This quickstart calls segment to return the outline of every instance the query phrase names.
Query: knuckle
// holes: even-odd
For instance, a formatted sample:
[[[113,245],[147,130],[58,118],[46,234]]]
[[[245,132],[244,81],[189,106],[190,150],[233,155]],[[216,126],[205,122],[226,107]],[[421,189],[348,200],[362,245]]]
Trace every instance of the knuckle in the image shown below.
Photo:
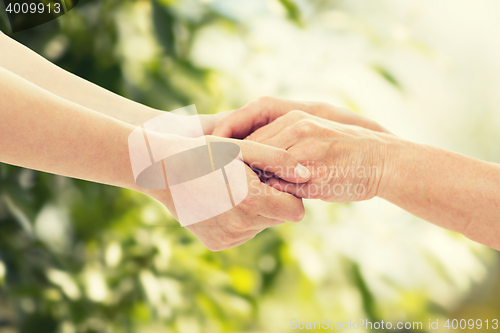
[[[311,120],[307,119],[303,119],[303,120],[298,121],[293,128],[294,132],[294,133],[297,137],[302,138],[310,136],[315,130],[315,125]]]
[[[255,100],[256,103],[261,104],[267,104],[273,102],[275,98],[271,96],[261,96]]]
[[[299,222],[304,218],[305,214],[305,210],[303,206],[299,207],[301,208],[296,209],[290,218],[290,222]]]
[[[235,218],[237,219],[233,219],[230,224],[232,229],[236,231],[246,231],[248,228],[247,224],[245,220],[241,218]]]
[[[259,198],[258,194],[252,193],[251,193],[245,197],[242,202],[238,205],[238,209],[242,210],[243,212],[244,213],[253,209],[257,202]]]
[[[225,233],[220,234],[218,238],[218,246],[224,249],[227,248],[227,245],[234,243],[235,239],[234,235],[233,234],[228,232],[223,232]]]
[[[293,110],[287,113],[288,116],[293,118],[296,119],[300,119],[304,118],[307,114],[308,113],[298,110]]]

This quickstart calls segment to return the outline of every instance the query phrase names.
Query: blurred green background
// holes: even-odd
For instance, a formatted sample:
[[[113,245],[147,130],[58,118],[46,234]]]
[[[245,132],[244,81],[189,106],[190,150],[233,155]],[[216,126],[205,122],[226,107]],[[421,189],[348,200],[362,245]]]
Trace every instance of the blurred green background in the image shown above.
[[[499,253],[426,223],[381,200],[343,205],[307,202],[307,216],[301,224],[286,224],[264,231],[253,240],[237,248],[216,253],[209,252],[158,203],[139,193],[0,164],[0,332],[290,332],[290,320],[307,321],[365,319],[376,321],[423,321],[426,332],[428,319],[500,319]],[[500,65],[498,61],[500,21],[494,15],[500,8],[498,1],[446,0],[433,1],[235,0],[86,0],[58,20],[12,35],[1,7],[0,29],[64,69],[128,98],[165,111],[195,103],[200,113],[212,113],[236,108],[261,95],[328,101],[368,115],[405,138],[439,146],[500,163],[500,114]]]

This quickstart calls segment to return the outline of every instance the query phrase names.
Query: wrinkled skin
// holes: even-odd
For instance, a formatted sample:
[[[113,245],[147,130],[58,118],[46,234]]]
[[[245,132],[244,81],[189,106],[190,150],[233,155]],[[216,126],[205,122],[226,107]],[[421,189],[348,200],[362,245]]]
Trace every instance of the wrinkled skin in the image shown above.
[[[303,184],[293,184],[273,176],[267,180],[267,184],[279,190],[296,195],[301,198],[320,199],[329,202],[346,202],[367,200],[375,197],[386,167],[384,163],[386,154],[385,147],[392,135],[377,132],[356,126],[342,124],[317,117],[301,111],[292,111],[265,126],[260,128],[247,137],[246,139],[286,150],[311,170],[313,175],[311,180]]]

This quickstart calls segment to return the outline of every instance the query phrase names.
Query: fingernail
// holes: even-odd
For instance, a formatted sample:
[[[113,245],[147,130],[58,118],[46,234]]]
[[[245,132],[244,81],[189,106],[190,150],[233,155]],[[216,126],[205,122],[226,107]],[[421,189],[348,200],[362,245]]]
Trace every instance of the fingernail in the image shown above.
[[[295,175],[301,178],[307,178],[311,176],[311,172],[304,166],[300,164],[299,164],[295,167],[294,171]]]

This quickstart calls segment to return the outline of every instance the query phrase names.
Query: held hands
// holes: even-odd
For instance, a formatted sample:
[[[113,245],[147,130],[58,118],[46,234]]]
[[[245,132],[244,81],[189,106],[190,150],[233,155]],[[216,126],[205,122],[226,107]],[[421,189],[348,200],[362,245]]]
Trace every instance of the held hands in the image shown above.
[[[366,200],[376,195],[386,167],[384,163],[385,144],[392,137],[386,129],[369,119],[346,109],[334,107],[326,103],[292,101],[270,97],[264,97],[249,103],[240,109],[202,118],[205,133],[215,135],[206,137],[210,141],[229,141],[240,145],[245,163],[249,193],[241,203],[229,211],[210,219],[187,226],[207,248],[213,251],[223,250],[245,243],[266,228],[289,221],[298,222],[303,218],[304,210],[301,198],[320,199],[331,202],[342,202]],[[252,169],[264,170],[259,177]],[[215,136],[242,139],[246,140],[221,139]],[[166,200],[165,205],[172,205]]]
[[[281,224],[287,221],[294,222],[301,221],[305,213],[302,200],[294,196],[277,190],[262,183],[259,178],[248,165],[256,169],[266,169],[292,182],[302,183],[308,181],[311,175],[306,171],[305,175],[300,172],[301,168],[296,159],[289,153],[282,149],[272,147],[249,141],[242,141],[207,137],[207,141],[230,141],[238,144],[241,148],[244,161],[247,165],[246,170],[249,193],[241,203],[232,209],[222,214],[208,220],[187,226],[189,230],[195,234],[206,247],[213,251],[218,251],[237,246],[246,242],[268,227]]]
[[[313,177],[308,183],[294,184],[269,174],[266,183],[275,188],[302,198],[320,199],[331,202],[345,202],[367,200],[377,195],[384,173],[388,173],[388,166],[384,164],[387,144],[395,139],[389,131],[370,119],[344,108],[335,107],[327,103],[294,101],[269,97],[262,97],[249,103],[240,109],[227,113],[216,122],[213,133],[215,135],[243,138],[286,150],[312,171]]]
[[[238,144],[241,148],[243,159],[240,163],[245,163],[248,189],[248,194],[242,202],[224,213],[204,221],[189,225],[186,228],[193,232],[200,241],[209,249],[213,251],[218,251],[234,247],[244,243],[251,239],[266,228],[286,222],[299,222],[304,217],[304,207],[301,199],[294,196],[277,190],[263,183],[252,169],[265,169],[281,178],[294,183],[301,183],[306,182],[312,177],[306,167],[301,166],[293,156],[285,150],[250,141],[244,141],[207,136],[206,140],[210,142],[232,142]],[[175,213],[175,209],[170,195],[164,195],[165,191],[157,191],[153,196]],[[196,209],[197,203],[193,202],[193,209]]]
[[[398,138],[373,121],[345,109],[341,109],[322,103],[297,102],[265,97],[250,103],[218,120],[212,134],[246,139],[285,150],[310,169],[314,175],[308,182],[296,184],[273,174],[267,175],[266,183],[276,189],[303,198],[313,198],[333,202],[361,201],[378,196],[421,218],[444,228],[460,232],[471,239],[496,249],[500,249],[500,237],[498,225],[500,208],[500,166],[434,147],[415,143]]]

